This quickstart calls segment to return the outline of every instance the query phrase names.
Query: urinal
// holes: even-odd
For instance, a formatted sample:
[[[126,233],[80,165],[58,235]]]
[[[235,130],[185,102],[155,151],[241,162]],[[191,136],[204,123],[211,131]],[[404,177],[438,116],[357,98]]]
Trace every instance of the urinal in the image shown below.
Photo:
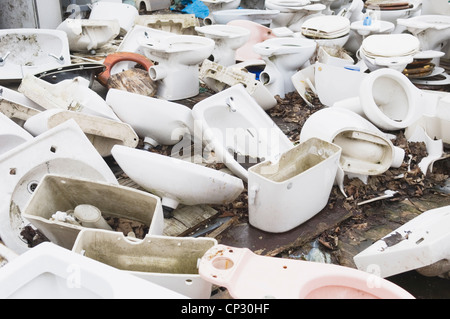
[[[120,35],[124,35],[133,27],[135,23],[135,19],[139,16],[139,12],[135,5],[131,5],[126,3],[118,2],[120,3],[115,3],[108,1],[93,2],[89,18],[89,20],[117,20],[119,24],[120,28]]]
[[[173,210],[177,208],[180,203],[186,205],[213,204],[223,204],[231,202],[239,196],[244,188],[242,180],[229,174],[190,162],[142,150],[117,145],[112,148],[112,154],[115,159],[124,172],[134,181],[148,191],[161,197],[164,211],[166,217],[170,217]]]
[[[420,49],[420,43],[417,37],[410,34],[374,34],[365,38],[362,43],[357,55],[366,64],[371,72],[380,68],[391,68],[400,72],[404,70],[406,66],[412,62],[414,55],[418,53]]]
[[[199,139],[203,141],[206,147],[214,151],[217,158],[222,162],[236,175],[245,181],[249,180],[247,168],[262,161],[277,158],[282,153],[292,148],[293,144],[268,115],[247,92],[241,84],[237,84],[212,96],[205,99],[194,106],[192,112],[194,119],[195,133]]]
[[[303,142],[313,137],[319,138],[337,145],[342,148],[342,154],[340,158],[340,167],[345,173],[365,176],[382,174],[391,167],[398,167],[402,164],[405,152],[402,148],[394,146],[387,136],[369,121],[356,113],[347,109],[338,107],[328,107],[320,110],[316,112],[307,119],[302,129],[300,136],[300,142]]]
[[[0,292],[0,299],[33,299],[37,298],[48,299],[186,299],[187,297],[165,288],[121,271],[115,268],[80,255],[51,243],[43,243],[24,254],[16,258],[0,269],[0,284],[2,288]]]
[[[446,272],[450,271],[450,245],[448,229],[450,222],[450,206],[445,206],[425,211],[419,215],[382,238],[352,258],[358,268],[364,271],[377,271],[378,275],[384,278],[408,271],[415,270],[432,265],[436,263],[446,263]],[[433,275],[440,275],[439,272]]]
[[[150,282],[156,284],[193,299],[209,299],[211,295],[212,284],[199,276],[197,261],[211,248],[218,243],[214,238],[197,238],[148,235],[141,241],[130,237],[125,237],[122,233],[85,228],[79,234],[72,251],[126,272]]]
[[[248,40],[250,36],[250,31],[247,29],[242,27],[227,25],[207,25],[200,27],[196,27],[195,29],[199,35],[202,35],[213,40],[216,43],[209,59],[210,60],[224,66],[229,66],[236,63],[236,50],[244,45]]]
[[[269,39],[261,43],[255,44],[254,51],[260,55],[266,64],[264,71],[260,74],[260,79],[273,95],[278,95],[283,99],[286,93],[295,91],[291,78],[298,70],[303,65],[311,58],[315,51],[317,46],[314,40],[298,38],[276,38],[274,39]]]
[[[40,135],[50,129],[55,127],[64,122],[70,119],[74,119],[86,135],[90,141],[102,157],[106,157],[111,155],[111,149],[115,144],[131,147],[138,147],[139,138],[133,129],[129,124],[100,117],[72,111],[68,111],[57,109],[51,109],[42,112],[29,118],[24,124],[24,128],[34,136]]]
[[[422,51],[430,50],[441,51],[443,47],[447,44],[450,38],[450,16],[442,15],[419,15],[421,16],[412,17],[408,19],[398,19],[397,24],[406,27],[408,31],[418,38],[420,42],[420,47]]]
[[[0,172],[1,176],[0,191],[0,237],[7,246],[18,253],[22,253],[28,249],[27,244],[20,234],[23,227],[27,226],[29,222],[21,216],[28,201],[39,184],[44,175],[51,173],[102,181],[112,184],[118,184],[117,180],[109,167],[92,145],[74,120],[70,120],[21,145],[0,156]]]
[[[315,138],[311,138],[282,154],[278,161],[265,161],[249,168],[248,191],[249,223],[253,226],[264,231],[275,233],[289,231],[308,220],[318,213],[326,206],[337,172],[341,150],[340,146]]]
[[[120,31],[120,26],[118,20],[104,20],[82,19],[72,19],[68,18],[59,25],[57,29],[58,30],[66,34],[69,42],[70,50],[77,52],[91,52],[95,53],[95,51],[101,48],[119,35]]]
[[[34,137],[8,117],[2,113],[0,113],[0,155],[1,155],[21,144],[29,141]]]
[[[256,75],[243,68],[240,68],[237,64],[226,67],[214,62],[205,59],[201,65],[199,77],[210,89],[216,92],[219,92],[229,87],[231,87],[237,84],[242,84],[248,92],[262,108],[266,111],[276,106],[277,105],[277,101],[270,91],[266,88],[262,82],[256,79]]]
[[[65,80],[56,84],[51,84],[32,75],[28,75],[24,77],[18,90],[26,96],[46,109],[59,109],[79,112],[102,117],[113,120],[119,121],[119,119],[103,98],[94,91],[89,88],[89,81],[81,77],[78,77],[72,80]]]
[[[274,38],[276,37],[270,28],[255,22],[247,20],[233,20],[229,22],[228,21],[227,25],[244,27],[250,30],[250,37],[247,42],[241,47],[236,50],[236,61],[243,61],[257,59],[261,59],[261,56],[255,52],[254,52],[253,48],[255,44],[262,42],[268,39]]]
[[[199,264],[199,272],[202,277],[216,285],[226,287],[232,297],[236,299],[253,299],[266,298],[289,299],[406,299],[415,298],[402,288],[389,281],[353,268],[330,264],[257,255],[247,248],[239,248],[222,245],[217,245],[212,248],[204,255]]]
[[[133,93],[115,89],[110,89],[107,94],[106,101],[122,121],[129,124],[134,129],[138,136],[143,139],[147,149],[161,145],[174,145],[180,141],[185,134],[192,134],[193,130],[193,120],[191,110],[187,107],[178,103],[145,96]]]
[[[0,30],[0,41],[2,44],[0,50],[0,80],[20,81],[26,74],[34,74],[60,66],[71,64],[69,45],[67,36],[64,32],[56,30],[30,29],[24,28],[22,29],[8,29]]]
[[[111,226],[106,222],[107,219],[116,218],[123,218],[140,223],[148,230],[148,234],[155,235],[162,235],[164,227],[163,213],[160,199],[156,196],[136,189],[92,179],[66,176],[59,174],[46,174],[36,188],[22,212],[22,216],[38,229],[52,242],[67,249],[72,249],[79,233],[84,229],[103,229],[112,230]],[[78,213],[84,207],[87,211]]]
[[[200,26],[199,19],[193,14],[152,14],[150,15],[139,15],[135,20],[135,24],[146,27],[160,30],[177,34],[190,35],[196,35],[195,28]]]
[[[326,6],[320,3],[312,3],[308,0],[290,0],[286,1],[282,0],[265,0],[265,8],[272,10],[279,10],[280,12],[271,20],[270,28],[286,27],[295,32],[301,31],[301,27],[304,22],[313,17],[321,15]]]
[[[215,44],[213,40],[202,36],[180,35],[174,35],[169,36],[158,39],[153,38],[147,39],[141,39],[140,43],[145,55],[151,60],[157,62],[158,65],[152,66],[149,70],[150,78],[158,83],[157,97],[171,101],[183,99],[198,95],[199,91],[199,81],[198,76],[199,66],[201,62],[210,56],[213,51]]]
[[[350,20],[346,17],[334,15],[319,15],[321,16],[312,17],[306,21],[301,26],[301,33],[304,37],[315,40],[319,46],[338,47],[344,47],[349,38],[350,26]]]
[[[265,26],[269,26],[273,18],[277,16],[280,12],[279,10],[259,9],[244,9],[231,9],[216,11],[212,12],[209,17],[205,18],[204,21],[205,24],[227,24],[231,21],[236,20],[248,20]]]

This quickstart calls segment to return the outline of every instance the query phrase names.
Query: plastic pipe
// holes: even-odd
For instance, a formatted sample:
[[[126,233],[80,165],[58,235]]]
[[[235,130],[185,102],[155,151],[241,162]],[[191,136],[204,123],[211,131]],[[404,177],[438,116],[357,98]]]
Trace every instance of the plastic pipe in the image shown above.
[[[112,229],[102,216],[101,211],[97,207],[90,205],[78,205],[74,210],[74,215],[80,222],[83,227],[91,228],[95,228],[108,230],[112,230]]]

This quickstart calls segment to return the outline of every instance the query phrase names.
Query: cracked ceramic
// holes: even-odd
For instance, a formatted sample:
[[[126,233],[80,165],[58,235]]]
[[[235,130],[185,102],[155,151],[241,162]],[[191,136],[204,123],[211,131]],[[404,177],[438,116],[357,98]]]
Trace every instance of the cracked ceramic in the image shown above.
[[[0,269],[0,283],[2,287],[0,298],[5,299],[32,299],[38,297],[44,299],[88,299],[92,298],[99,299],[159,299],[186,299],[186,297],[173,291],[126,273],[118,269],[85,257],[51,243],[42,243],[33,249],[16,258]]]
[[[150,15],[140,15],[136,18],[135,23],[137,25],[160,30],[177,34],[192,35],[197,35],[195,28],[200,26],[199,19],[193,14],[152,14]]]
[[[64,32],[56,30],[32,29],[24,28],[22,29],[8,29],[0,30],[0,41],[2,44],[0,50],[0,80],[20,81],[26,74],[34,74],[57,67],[71,64],[68,38]]]
[[[56,126],[70,119],[74,119],[86,135],[90,141],[102,157],[106,157],[111,155],[111,150],[114,145],[124,145],[130,147],[138,147],[139,138],[133,129],[129,124],[104,118],[102,117],[85,114],[78,112],[68,111],[56,109],[50,109],[42,112],[29,118],[24,124],[24,128],[35,136],[39,135]]]
[[[342,151],[340,147],[331,143],[315,138],[311,138],[286,152],[276,161],[265,161],[249,168],[248,191],[249,223],[256,228],[273,233],[280,233],[288,231],[304,223],[322,210],[327,204],[339,165],[339,159]]]
[[[140,223],[146,227],[149,235],[162,235],[164,227],[163,212],[161,202],[157,196],[140,190],[90,178],[84,178],[76,176],[66,176],[62,174],[46,174],[36,188],[22,212],[22,216],[45,235],[50,241],[67,249],[72,249],[79,233],[84,229],[100,229],[107,228],[110,233],[112,228],[106,222],[106,218],[122,218]],[[87,204],[90,215],[83,214],[88,217],[81,218],[77,211]]]
[[[216,245],[205,254],[199,264],[199,272],[202,277],[216,285],[226,287],[232,297],[236,299],[256,299],[265,298],[290,299],[414,299],[412,295],[392,282],[353,268],[338,265],[257,255],[247,248],[240,248],[222,245]]]
[[[119,119],[103,98],[94,91],[89,88],[89,81],[81,77],[77,77],[72,80],[65,80],[55,84],[51,84],[32,75],[27,75],[22,81],[18,90],[26,96],[46,109],[59,109],[80,112],[119,121]]]
[[[292,148],[293,145],[288,138],[249,94],[240,83],[232,87],[217,93],[196,104],[191,111],[194,118],[194,132],[205,145],[205,150],[214,151],[216,158],[223,163],[236,175],[246,181],[248,180],[248,174],[247,167],[262,161],[277,158],[282,153]]]
[[[135,23],[135,19],[139,17],[139,12],[137,8],[133,5],[128,4],[120,2],[116,3],[108,1],[99,1],[92,4],[89,20],[117,20],[119,24],[120,30],[119,34],[124,35],[133,27]]]
[[[247,29],[242,27],[227,25],[207,25],[200,27],[196,27],[195,29],[199,35],[202,35],[213,40],[215,44],[213,51],[208,59],[224,66],[229,66],[236,63],[236,50],[243,46],[248,40],[250,36],[250,31]]]
[[[138,149],[133,149],[126,147],[117,145],[112,148],[112,155],[124,172],[134,181],[148,191],[161,197],[163,207],[166,217],[170,217],[171,212],[177,208],[179,204],[189,205],[210,204],[223,204],[231,202],[237,198],[244,188],[242,180],[229,174],[191,162],[150,152]]]
[[[111,107],[123,122],[128,123],[150,148],[160,145],[174,145],[180,141],[185,135],[191,135],[193,131],[193,121],[191,109],[183,105],[178,103],[145,96],[125,91],[114,89],[110,89],[107,94],[106,101]]]
[[[30,133],[25,130],[8,117],[2,113],[0,113],[0,155],[1,155],[21,144],[31,140],[33,137]]]
[[[123,271],[191,298],[196,299],[209,299],[211,295],[212,284],[201,278],[198,272],[197,262],[210,248],[218,243],[214,238],[197,238],[148,235],[142,240],[124,236],[123,233],[84,228],[79,234],[72,250],[77,253],[119,269]],[[131,265],[127,260],[136,260]],[[108,254],[103,253],[108,250]]]
[[[302,66],[311,58],[315,51],[317,46],[314,40],[298,38],[281,38],[269,39],[254,45],[254,51],[262,57],[266,64],[266,67],[260,75],[260,80],[274,96],[278,95],[283,99],[286,93],[294,92],[295,88],[292,82],[291,78],[297,71]]]
[[[80,52],[93,52],[101,48],[119,35],[120,30],[120,26],[117,20],[104,20],[82,19],[73,19],[67,18],[56,29],[66,33],[69,43],[71,51]]]
[[[364,271],[375,273],[383,278],[413,270],[420,270],[438,263],[445,264],[446,271],[443,269],[440,270],[444,272],[450,272],[450,243],[448,229],[450,222],[450,206],[444,206],[425,211],[396,229],[353,257],[355,263],[358,268]],[[435,276],[440,275],[439,271],[431,275]]]
[[[47,174],[52,173],[70,176],[74,176],[116,184],[118,183],[110,168],[92,145],[74,120],[70,120],[54,128],[0,156],[0,204],[0,237],[7,246],[18,253],[22,253],[30,248],[20,234],[21,230],[30,223],[22,218],[21,214],[33,193],[43,177]]]

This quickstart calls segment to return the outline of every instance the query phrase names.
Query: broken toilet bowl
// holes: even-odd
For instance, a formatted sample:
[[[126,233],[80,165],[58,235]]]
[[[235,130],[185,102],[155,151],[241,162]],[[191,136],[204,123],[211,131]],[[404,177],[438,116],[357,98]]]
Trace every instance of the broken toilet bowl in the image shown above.
[[[241,83],[217,93],[196,104],[191,111],[194,118],[195,133],[199,139],[203,141],[206,149],[213,150],[219,161],[223,163],[236,175],[247,182],[248,176],[247,167],[262,161],[276,158],[282,153],[292,148],[293,144],[268,115],[247,92]]]
[[[326,206],[337,172],[341,150],[340,146],[315,138],[311,138],[282,154],[278,161],[265,161],[249,168],[248,191],[249,221],[251,225],[264,231],[278,233],[288,231],[308,220],[318,213]]]
[[[0,156],[0,171],[2,183],[0,183],[0,235],[4,243],[10,248],[18,253],[22,253],[29,248],[20,233],[25,226],[30,223],[20,215],[24,210],[26,205],[44,176],[48,174],[58,174],[102,181],[112,184],[118,184],[114,175],[104,160],[92,145],[74,120],[70,120],[20,145]]]
[[[291,78],[298,70],[302,66],[312,57],[316,49],[316,44],[313,40],[298,38],[273,38],[254,45],[254,51],[262,57],[266,64],[264,71],[260,75],[260,79],[273,95],[278,95],[283,99],[286,93],[289,93],[295,90]]]
[[[446,273],[450,271],[450,243],[448,229],[450,222],[450,205],[427,210],[382,238],[369,247],[362,251],[353,258],[358,269],[369,272],[377,271],[378,275],[383,278],[413,270],[419,270],[425,272],[427,267],[431,268],[436,264],[447,265],[440,270]],[[438,272],[432,276],[438,276],[445,273]]]
[[[140,139],[129,124],[97,116],[72,111],[68,111],[57,109],[51,109],[42,112],[29,118],[24,124],[24,128],[34,136],[39,135],[48,130],[70,119],[74,119],[86,135],[96,149],[102,157],[110,156],[112,147],[117,144],[136,148]]]
[[[21,144],[33,139],[32,135],[17,124],[7,116],[0,112],[0,155],[1,155]]]
[[[182,35],[171,34],[168,32],[163,32],[170,35],[156,39],[152,38],[146,39],[140,38],[141,47],[145,55],[157,65],[150,67],[149,72],[150,78],[158,83],[158,90],[157,95],[159,98],[171,101],[178,100],[195,96],[199,94],[199,82],[198,75],[200,63],[212,54],[215,44],[213,40],[202,36]]]
[[[216,245],[205,254],[199,263],[199,270],[201,277],[216,285],[227,288],[231,296],[236,299],[253,299],[266,298],[289,299],[401,299],[413,299],[414,297],[402,288],[389,281],[353,268],[330,264],[257,255],[247,248],[239,248],[222,245]]]
[[[115,89],[110,89],[107,94],[106,101],[111,107],[122,121],[129,124],[144,141],[146,148],[151,148],[160,145],[174,145],[180,141],[186,134],[192,134],[193,130],[193,121],[191,109],[179,103],[163,100],[129,92]]]
[[[71,51],[80,52],[93,52],[101,48],[119,35],[120,27],[118,20],[104,20],[82,19],[66,19],[58,26],[57,30],[66,33]]]
[[[186,297],[173,291],[121,271],[115,268],[85,257],[51,243],[41,243],[40,245],[14,259],[0,269],[0,284],[2,288],[0,292],[0,299],[33,299],[37,298],[48,299],[84,299],[88,298],[99,299],[136,299],[140,298],[147,299],[185,299]]]
[[[161,197],[164,211],[166,217],[170,217],[172,211],[176,209],[180,203],[187,205],[212,204],[223,204],[231,202],[242,192],[244,187],[242,180],[229,174],[190,162],[142,150],[117,145],[112,148],[112,155],[122,169],[132,180],[145,189],[150,192]]]
[[[6,80],[19,81],[27,74],[34,74],[60,66],[71,64],[69,45],[67,36],[64,32],[56,30],[32,29],[23,28],[25,29],[8,29],[0,30],[0,43],[2,43],[0,50],[0,80]]]
[[[207,26],[197,27],[195,29],[199,35],[202,35],[213,40],[215,43],[214,49],[209,59],[210,60],[224,66],[229,66],[236,63],[236,50],[244,45],[248,40],[250,36],[250,31],[247,29],[242,27],[227,25],[205,25]]]
[[[140,223],[147,229],[150,235],[161,235],[164,227],[163,214],[160,198],[146,192],[123,186],[95,180],[52,174],[45,175],[22,212],[23,217],[39,230],[52,242],[67,249],[72,249],[80,231],[87,228],[112,230],[111,226],[104,220],[110,218],[123,218]]]
[[[167,236],[148,235],[142,240],[126,237],[123,233],[84,228],[79,234],[72,250],[74,252],[103,263],[181,294],[194,299],[209,299],[211,295],[212,284],[201,278],[198,272],[197,261],[218,242],[212,238],[171,237]]]
[[[197,35],[195,28],[196,27],[200,26],[199,19],[193,14],[188,14],[161,14],[139,15],[135,20],[135,24],[138,25],[150,28],[162,30],[166,32],[170,32],[175,34],[192,35]]]

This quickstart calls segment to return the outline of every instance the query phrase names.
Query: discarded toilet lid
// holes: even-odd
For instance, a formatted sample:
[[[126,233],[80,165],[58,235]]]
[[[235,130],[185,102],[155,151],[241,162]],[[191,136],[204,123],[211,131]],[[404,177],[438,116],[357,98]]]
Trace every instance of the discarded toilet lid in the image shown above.
[[[257,23],[264,24],[269,24],[273,18],[281,12],[278,10],[273,10],[267,9],[263,10],[257,9],[228,9],[226,10],[213,11],[212,14],[215,22],[219,24],[226,24],[233,20],[250,20]]]
[[[375,34],[369,36],[364,39],[362,43],[361,48],[365,55],[372,58],[381,57],[394,57],[414,55],[418,52],[420,47],[420,43],[418,38],[412,35],[408,34]]]
[[[349,33],[350,29],[350,19],[340,16],[334,16],[326,15],[324,16],[319,16],[311,18],[307,20],[302,24],[301,29],[304,36],[316,37],[321,38],[335,38],[343,36]]]

